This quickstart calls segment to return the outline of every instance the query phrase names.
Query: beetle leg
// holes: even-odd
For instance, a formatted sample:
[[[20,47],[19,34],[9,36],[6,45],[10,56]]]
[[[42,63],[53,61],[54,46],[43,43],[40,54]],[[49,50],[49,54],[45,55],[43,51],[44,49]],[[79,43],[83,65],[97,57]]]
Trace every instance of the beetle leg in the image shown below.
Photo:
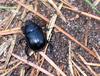
[[[26,42],[25,51],[26,55],[29,57],[31,57],[34,52],[35,51],[31,51],[29,50],[29,46]]]
[[[48,49],[49,53],[53,53],[53,49],[54,47],[49,40],[48,45],[49,43]]]
[[[22,44],[22,42],[26,39],[24,37],[19,40],[17,42],[18,46],[20,44]]]
[[[29,50],[28,52],[29,47],[27,43],[26,42],[25,51],[26,55],[29,56]]]

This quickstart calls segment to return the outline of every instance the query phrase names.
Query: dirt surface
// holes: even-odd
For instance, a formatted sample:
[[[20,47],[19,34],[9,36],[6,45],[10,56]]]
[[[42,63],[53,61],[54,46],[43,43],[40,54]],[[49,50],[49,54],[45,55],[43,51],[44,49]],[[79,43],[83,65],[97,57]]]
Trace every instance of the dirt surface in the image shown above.
[[[62,33],[60,32],[56,29],[54,29],[54,30],[52,33],[52,37],[48,47],[46,55],[52,60],[56,63],[56,65],[60,67],[67,76],[71,76],[71,74],[69,66],[69,46],[71,41],[72,59],[84,72],[85,72],[87,76],[94,76],[93,72],[89,71],[91,70],[85,70],[88,69],[78,56],[79,55],[81,55],[86,61],[87,62],[96,63],[100,63],[100,61],[92,56],[81,47],[77,44],[71,40],[66,36]],[[58,16],[56,21],[56,25],[62,28],[71,35],[76,38],[79,42],[83,44],[87,47],[94,50],[95,49],[100,56],[100,21],[98,21],[82,15],[78,15],[78,14],[68,10],[67,9],[63,7],[61,10],[62,13],[66,19],[67,20],[66,23],[62,20],[60,16]],[[50,8],[47,7],[49,6],[45,6],[41,1],[38,1],[37,6],[38,6],[37,8],[38,12],[49,19],[56,13],[56,10],[50,5],[49,4]],[[85,3],[84,0],[69,0],[69,2],[80,10],[86,12],[90,13],[97,16],[100,16],[100,14],[98,14],[94,11],[92,10],[90,6]],[[16,42],[15,46],[13,50],[14,53],[22,57],[26,57],[25,50],[25,41],[22,41],[22,43],[18,44],[18,41],[22,38],[24,37],[21,33],[19,34],[17,34]],[[10,72],[7,76],[20,76],[20,72],[22,68],[26,70],[25,73],[26,74],[21,76],[29,76],[32,70],[33,70],[30,66],[23,63],[24,64],[20,65],[15,69]],[[26,13],[26,17],[22,20],[32,19],[32,21],[43,27],[48,23],[44,21],[44,20],[34,14],[33,14],[30,12],[29,11],[27,15]],[[60,76],[59,73],[56,73],[56,70],[45,60],[43,64],[42,63],[42,67],[48,71],[56,76]],[[28,60],[38,64],[39,66],[40,62],[39,64],[37,63],[41,57],[37,52],[36,54],[32,55]],[[2,21],[7,16],[12,15],[12,13],[4,10],[5,11],[0,11],[0,21]],[[0,39],[0,44],[9,39],[13,35],[9,35],[5,36],[2,36]],[[0,4],[3,5],[7,5],[13,6],[14,5],[19,5],[11,0],[11,5],[9,3],[9,1],[5,1],[7,2]],[[95,67],[91,67],[98,75],[99,76],[100,74],[100,67],[96,66]],[[18,21],[15,17],[9,27],[9,28],[14,27]],[[36,3],[36,1],[30,2],[33,0],[27,0],[27,4],[32,4],[34,8],[34,6]],[[4,24],[3,24],[4,25],[0,25],[0,30],[4,30],[2,29],[8,26]],[[6,58],[6,55],[2,54],[0,57],[1,60]],[[19,12],[20,15],[17,16],[20,18],[23,11],[23,7]],[[43,73],[40,72],[38,76],[48,76]],[[59,0],[55,0],[55,4],[57,4],[57,6],[60,2]],[[5,61],[4,59],[4,61],[0,61],[0,66],[2,66]],[[79,71],[79,75],[74,75],[77,76],[83,76]],[[75,71],[77,70],[73,64],[73,68]],[[98,9],[100,6],[100,1],[97,7]],[[14,60],[16,59],[12,57],[10,61]],[[35,68],[34,70],[34,74],[35,74],[36,70]],[[28,50],[32,51],[31,49]],[[14,66],[12,65],[13,66],[8,66],[10,67]],[[20,25],[23,26],[23,24]],[[34,76],[36,75],[32,75]]]

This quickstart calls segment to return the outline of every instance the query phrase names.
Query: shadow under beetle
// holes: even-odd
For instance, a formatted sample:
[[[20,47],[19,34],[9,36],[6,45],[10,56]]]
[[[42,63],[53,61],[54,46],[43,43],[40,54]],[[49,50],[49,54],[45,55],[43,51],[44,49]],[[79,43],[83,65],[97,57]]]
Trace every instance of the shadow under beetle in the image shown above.
[[[41,48],[42,50],[45,45],[46,45],[47,41],[46,35],[44,34],[42,28],[38,25],[30,20],[26,20],[25,23],[25,24],[26,25],[22,26],[21,30],[22,29],[24,36],[25,34],[26,46],[31,48],[34,52],[37,52],[41,50]],[[24,50],[26,51],[28,50]],[[26,52],[26,53],[27,53],[28,52]]]

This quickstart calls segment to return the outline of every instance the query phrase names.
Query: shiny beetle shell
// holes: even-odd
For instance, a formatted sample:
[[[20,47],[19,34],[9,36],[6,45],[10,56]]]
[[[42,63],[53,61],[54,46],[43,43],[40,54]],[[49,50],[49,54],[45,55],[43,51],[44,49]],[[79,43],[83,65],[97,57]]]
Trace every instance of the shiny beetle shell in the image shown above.
[[[23,31],[23,33],[25,36],[27,44],[32,50],[36,52],[39,51],[41,50],[39,49],[41,49],[45,46],[47,41],[46,38],[45,34],[43,32],[42,28],[38,25],[37,24],[32,22],[31,20],[27,20],[26,22],[25,20],[25,26],[22,27]]]

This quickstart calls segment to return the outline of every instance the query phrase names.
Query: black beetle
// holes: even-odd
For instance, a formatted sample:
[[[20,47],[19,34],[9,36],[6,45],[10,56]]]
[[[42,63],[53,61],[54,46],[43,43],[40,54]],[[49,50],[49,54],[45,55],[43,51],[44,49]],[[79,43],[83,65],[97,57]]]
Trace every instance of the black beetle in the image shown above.
[[[34,51],[36,52],[39,51],[46,45],[47,41],[46,36],[43,32],[42,28],[38,25],[30,20],[26,20],[25,22],[25,26],[22,27],[23,34],[25,35],[26,42],[29,47]]]

